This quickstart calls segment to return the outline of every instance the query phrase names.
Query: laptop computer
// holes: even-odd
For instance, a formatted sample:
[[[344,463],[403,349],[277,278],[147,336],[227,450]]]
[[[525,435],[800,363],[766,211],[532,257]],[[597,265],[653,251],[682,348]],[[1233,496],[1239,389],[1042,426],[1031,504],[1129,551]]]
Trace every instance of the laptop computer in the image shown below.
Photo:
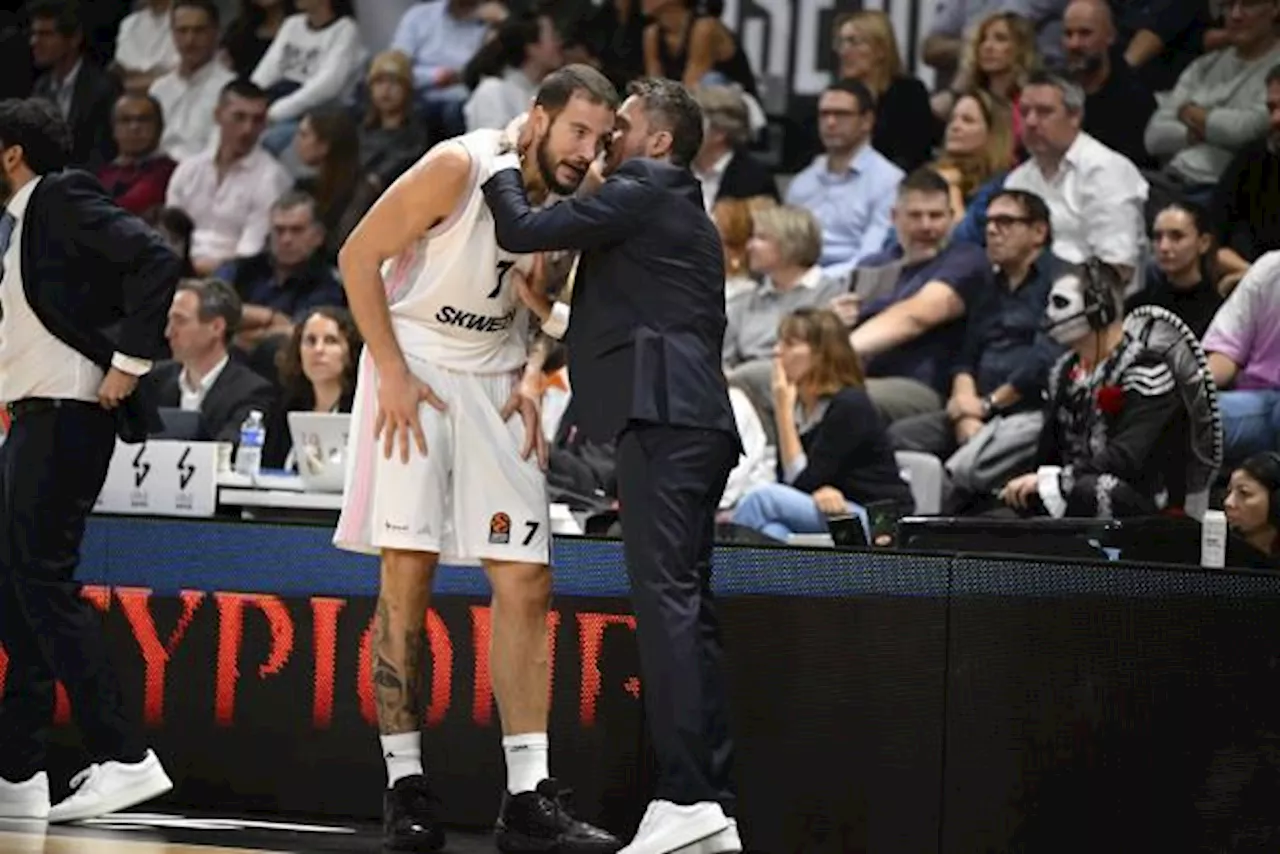
[[[150,438],[194,441],[202,438],[201,412],[197,411],[189,411],[174,407],[159,407],[158,412],[164,428],[151,434]]]
[[[342,493],[344,484],[346,446],[351,416],[347,413],[320,413],[295,411],[287,414],[297,469],[306,491],[313,492]]]

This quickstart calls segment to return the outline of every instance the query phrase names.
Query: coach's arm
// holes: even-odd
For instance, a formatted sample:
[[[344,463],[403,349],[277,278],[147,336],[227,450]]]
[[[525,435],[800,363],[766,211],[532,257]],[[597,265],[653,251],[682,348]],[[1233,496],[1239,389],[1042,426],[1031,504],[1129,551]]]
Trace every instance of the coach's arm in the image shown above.
[[[483,185],[483,191],[494,218],[497,241],[504,250],[518,254],[567,249],[586,250],[622,240],[643,226],[646,209],[652,209],[658,189],[641,178],[639,170],[631,171],[625,163],[593,195],[566,199],[541,210],[535,210],[529,203],[517,155],[507,154],[496,159],[494,175]]]

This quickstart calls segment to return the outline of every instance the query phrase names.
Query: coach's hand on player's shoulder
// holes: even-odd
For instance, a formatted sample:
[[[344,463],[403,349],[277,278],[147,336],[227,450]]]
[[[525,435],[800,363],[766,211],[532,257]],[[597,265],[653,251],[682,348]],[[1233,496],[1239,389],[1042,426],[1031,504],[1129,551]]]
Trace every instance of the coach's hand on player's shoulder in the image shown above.
[[[419,415],[420,406],[424,401],[442,413],[447,407],[429,386],[411,373],[405,366],[400,370],[386,372],[379,378],[378,395],[378,410],[375,428],[375,440],[381,438],[383,445],[384,458],[390,459],[398,446],[402,462],[408,463],[411,440],[424,457],[429,451]]]
[[[545,436],[542,430],[540,413],[543,384],[541,371],[530,367],[523,372],[521,378],[515,383],[510,397],[500,413],[504,423],[514,415],[519,414],[525,428],[525,438],[520,451],[522,459],[528,459],[531,454],[536,453],[540,468],[546,469],[548,462],[548,448]]]

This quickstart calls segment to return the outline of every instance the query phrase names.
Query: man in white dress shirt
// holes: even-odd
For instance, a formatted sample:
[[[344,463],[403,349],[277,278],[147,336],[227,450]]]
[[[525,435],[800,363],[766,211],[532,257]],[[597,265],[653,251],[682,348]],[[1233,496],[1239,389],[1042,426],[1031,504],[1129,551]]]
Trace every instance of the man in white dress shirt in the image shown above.
[[[169,791],[173,787],[154,753],[146,748],[138,713],[125,703],[93,606],[83,599],[75,576],[86,521],[105,480],[118,435],[127,442],[141,442],[157,416],[134,391],[158,350],[165,312],[180,271],[180,262],[155,231],[114,204],[92,176],[65,168],[70,159],[70,132],[57,107],[41,99],[0,101],[0,264],[0,397],[12,422],[0,454],[0,524],[6,547],[0,551],[0,641],[9,659],[6,689],[0,701],[0,817],[56,821],[82,820],[134,806]],[[72,779],[72,795],[51,808],[46,763],[46,739],[55,707],[55,679],[64,683],[93,765]]]
[[[120,23],[113,65],[122,78],[127,92],[146,92],[154,81],[178,65],[178,57],[171,29],[170,16],[173,0],[148,0],[143,6],[129,15]]]
[[[161,141],[161,150],[178,163],[202,152],[214,142],[216,131],[215,113],[221,92],[236,75],[217,61],[219,26],[219,11],[210,0],[175,0],[171,15],[171,40],[179,57],[177,67],[154,82],[149,93],[160,102],[164,113],[165,131]]]

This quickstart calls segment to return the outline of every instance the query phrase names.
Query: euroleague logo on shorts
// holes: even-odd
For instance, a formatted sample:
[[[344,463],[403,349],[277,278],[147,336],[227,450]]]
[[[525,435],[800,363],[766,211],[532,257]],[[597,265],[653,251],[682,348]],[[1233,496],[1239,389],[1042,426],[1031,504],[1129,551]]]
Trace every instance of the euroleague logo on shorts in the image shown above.
[[[493,514],[489,522],[489,542],[492,544],[508,544],[510,541],[511,529],[511,519],[508,514],[501,512]]]

